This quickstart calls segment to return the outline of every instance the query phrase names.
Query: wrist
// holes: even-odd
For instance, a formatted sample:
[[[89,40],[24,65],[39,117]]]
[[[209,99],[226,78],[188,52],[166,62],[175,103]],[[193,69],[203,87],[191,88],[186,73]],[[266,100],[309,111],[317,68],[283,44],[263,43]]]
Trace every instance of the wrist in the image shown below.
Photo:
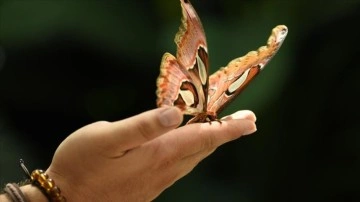
[[[48,200],[47,198],[41,190],[37,187],[33,185],[29,184],[21,187],[20,188],[23,193],[24,193],[25,197],[28,201],[29,202],[48,202]]]
[[[44,194],[36,187],[30,184],[22,186],[21,185],[20,189],[23,194],[24,195],[27,202],[48,202],[48,200]],[[12,202],[12,200],[10,196],[7,194],[5,193],[0,195],[0,201],[3,202]]]

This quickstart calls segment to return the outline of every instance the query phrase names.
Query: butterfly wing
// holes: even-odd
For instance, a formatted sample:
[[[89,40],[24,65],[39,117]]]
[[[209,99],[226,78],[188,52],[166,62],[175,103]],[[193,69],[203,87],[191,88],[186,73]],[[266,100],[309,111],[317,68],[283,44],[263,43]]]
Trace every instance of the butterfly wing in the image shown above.
[[[195,10],[189,1],[180,0],[182,9],[182,21],[178,32],[175,37],[175,42],[177,46],[177,53],[175,57],[169,53],[164,54],[160,67],[160,74],[157,80],[157,106],[177,106],[186,114],[196,115],[200,113],[206,112],[207,106],[208,74],[208,59],[206,39],[201,22]]]
[[[210,113],[217,114],[221,112],[231,101],[235,99],[238,94],[249,84],[268,63],[280,48],[286,36],[288,31],[287,27],[283,25],[279,25],[273,29],[266,46],[262,46],[256,51],[251,51],[244,56],[232,60],[227,66],[222,68],[210,76],[209,81],[208,100],[207,111]]]

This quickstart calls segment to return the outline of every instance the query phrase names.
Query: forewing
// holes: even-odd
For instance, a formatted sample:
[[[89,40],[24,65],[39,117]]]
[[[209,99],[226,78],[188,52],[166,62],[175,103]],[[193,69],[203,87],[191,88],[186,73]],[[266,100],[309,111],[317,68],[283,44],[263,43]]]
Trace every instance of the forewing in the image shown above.
[[[286,36],[288,31],[287,27],[283,25],[279,25],[273,29],[266,46],[262,46],[256,51],[251,51],[244,56],[235,59],[230,62],[227,66],[222,68],[210,76],[209,81],[208,102],[207,111],[217,114],[221,112],[231,101],[235,99],[238,94],[251,82],[266,65],[276,53],[279,49],[283,42]]]
[[[195,10],[192,6],[189,1],[180,0],[182,9],[182,18],[179,30],[175,37],[175,42],[177,46],[177,51],[176,58],[167,52],[163,57],[160,68],[160,75],[157,81],[157,106],[178,106],[186,114],[190,114],[195,115],[202,112],[206,112],[207,106],[208,74],[208,59],[206,39],[201,22]]]

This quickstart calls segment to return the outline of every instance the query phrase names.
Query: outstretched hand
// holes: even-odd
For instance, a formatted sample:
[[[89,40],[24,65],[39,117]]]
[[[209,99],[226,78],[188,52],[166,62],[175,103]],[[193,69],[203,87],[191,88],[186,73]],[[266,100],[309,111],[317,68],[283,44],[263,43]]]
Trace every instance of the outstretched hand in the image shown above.
[[[184,118],[178,108],[174,107],[154,109],[117,122],[97,122],[86,126],[76,131],[61,143],[54,156],[51,164],[46,172],[56,183],[61,189],[63,195],[70,201],[150,201],[157,197],[161,192],[188,173],[203,159],[209,155],[220,145],[256,131],[255,116],[251,111],[244,110],[222,119],[222,123],[217,122],[186,125],[178,128]]]

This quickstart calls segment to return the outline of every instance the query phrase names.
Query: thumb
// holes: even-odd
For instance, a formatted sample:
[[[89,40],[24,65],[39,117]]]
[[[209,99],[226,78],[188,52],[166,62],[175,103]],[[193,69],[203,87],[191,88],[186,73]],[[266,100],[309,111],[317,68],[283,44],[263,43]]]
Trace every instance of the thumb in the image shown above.
[[[111,143],[117,145],[116,148],[123,150],[119,152],[128,150],[138,146],[155,138],[175,128],[181,124],[183,119],[183,116],[180,110],[176,107],[162,107],[153,110],[147,111],[135,116],[119,121],[113,123],[107,138],[109,138]]]

